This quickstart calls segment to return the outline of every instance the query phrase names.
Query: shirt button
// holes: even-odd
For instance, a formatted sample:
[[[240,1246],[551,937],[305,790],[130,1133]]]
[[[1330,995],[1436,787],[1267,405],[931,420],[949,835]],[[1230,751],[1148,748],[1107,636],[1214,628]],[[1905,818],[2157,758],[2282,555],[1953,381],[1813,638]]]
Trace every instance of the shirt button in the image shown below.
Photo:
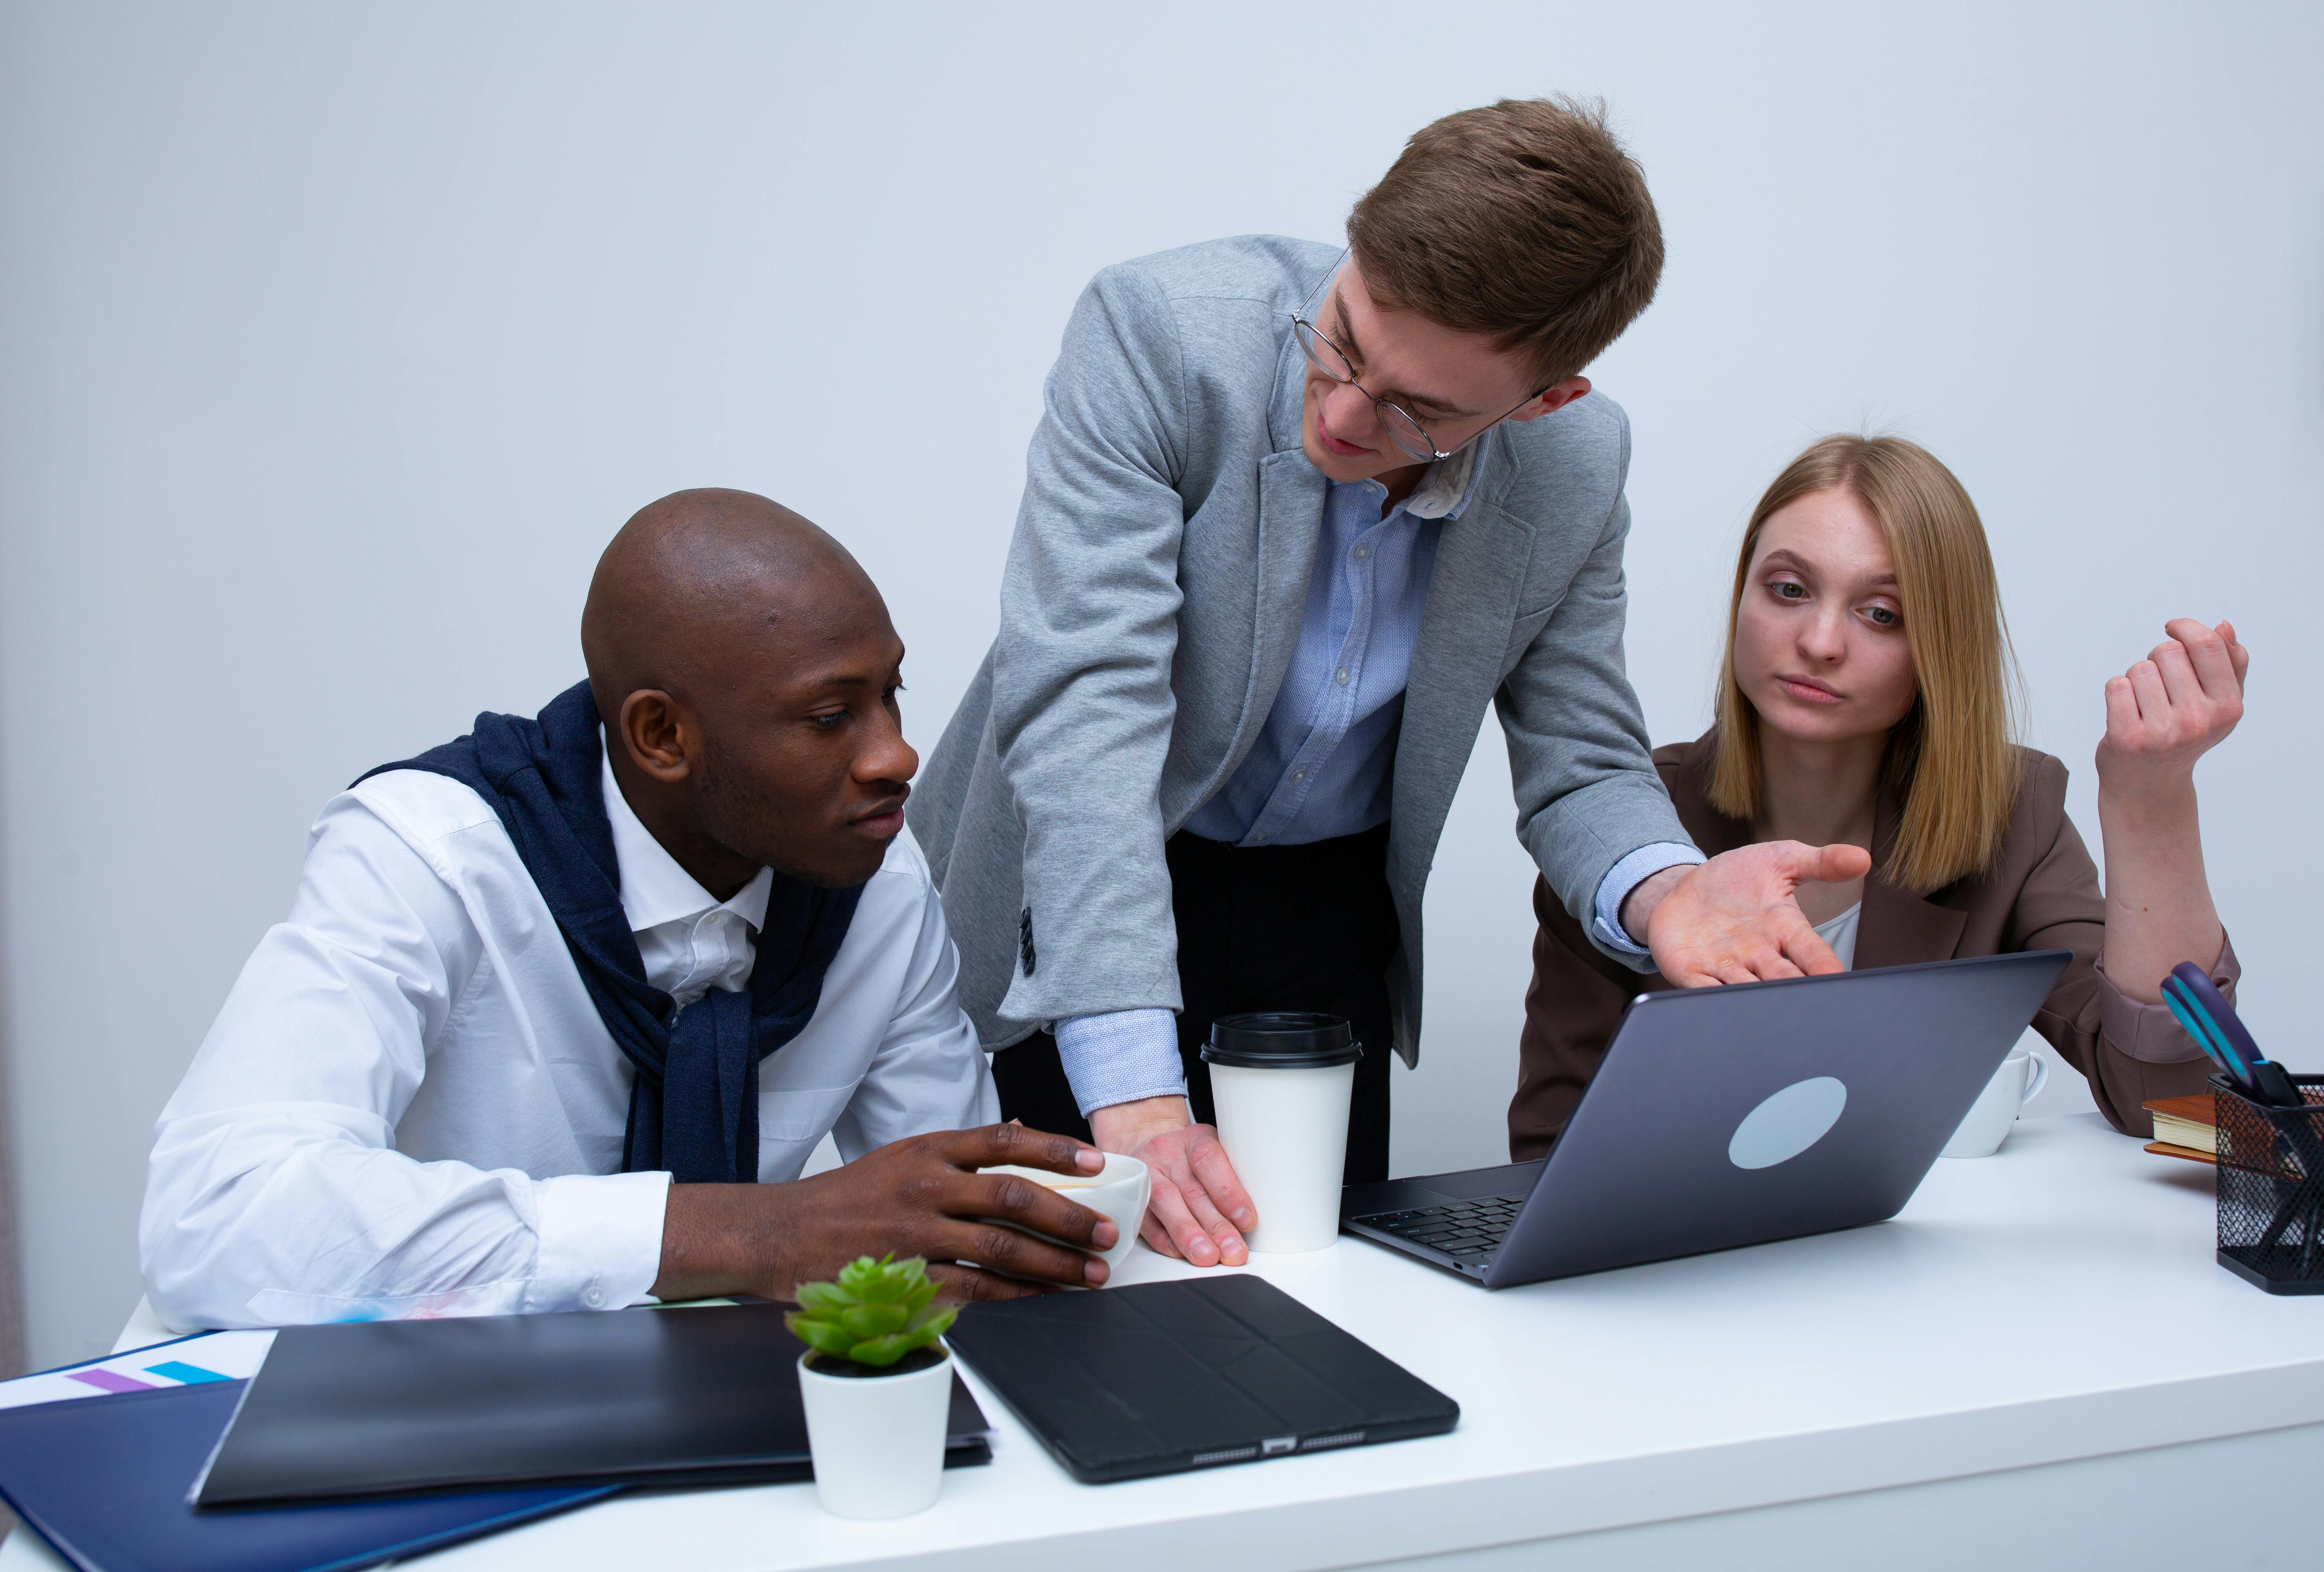
[[[1251,844],[1256,845],[1264,845],[1269,838],[1264,834],[1256,834],[1251,837]]]
[[[1291,779],[1295,782],[1304,782],[1307,777],[1307,771],[1303,768],[1296,769],[1292,772]]]
[[[1370,547],[1367,544],[1356,546],[1353,552],[1354,558],[1359,561],[1366,560],[1370,554]]]
[[[600,1282],[593,1279],[582,1295],[583,1302],[590,1309],[597,1309],[603,1306],[605,1296]]]
[[[1345,685],[1350,680],[1351,676],[1350,669],[1345,666],[1340,666],[1335,673],[1335,682],[1340,685]]]

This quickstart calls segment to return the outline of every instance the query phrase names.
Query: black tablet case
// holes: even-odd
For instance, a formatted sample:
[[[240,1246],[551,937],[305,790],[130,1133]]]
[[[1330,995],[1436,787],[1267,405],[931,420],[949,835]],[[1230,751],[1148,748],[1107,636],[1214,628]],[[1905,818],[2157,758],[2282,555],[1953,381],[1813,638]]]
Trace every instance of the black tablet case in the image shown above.
[[[189,1486],[226,1429],[246,1383],[223,1381],[0,1410],[0,1497],[62,1558],[83,1572],[343,1572],[424,1552],[604,1497],[609,1487],[509,1490],[229,1512],[197,1512],[187,1499]]]
[[[1442,1433],[1458,1422],[1458,1403],[1263,1280],[1248,1274],[1219,1276],[965,1306],[947,1339],[1077,1480],[1098,1483]]]
[[[197,1490],[200,1507],[345,1498],[465,1487],[549,1484],[686,1485],[807,1479],[812,1474],[796,1365],[805,1347],[784,1328],[779,1306],[759,1304],[354,1323],[286,1328],[280,1332]],[[985,1417],[955,1375],[946,1457],[948,1466],[990,1461]]]

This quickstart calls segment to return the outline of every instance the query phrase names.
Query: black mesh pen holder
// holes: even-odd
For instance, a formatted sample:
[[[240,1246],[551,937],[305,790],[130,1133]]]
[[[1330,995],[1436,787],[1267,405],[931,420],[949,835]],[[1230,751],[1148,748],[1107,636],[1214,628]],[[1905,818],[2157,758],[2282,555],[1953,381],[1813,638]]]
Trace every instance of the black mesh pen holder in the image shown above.
[[[2213,1075],[2218,1135],[2217,1259],[2221,1266],[2269,1292],[2282,1294],[2324,1293],[2324,1075],[2290,1076],[2310,1105],[2300,1108],[2269,1108],[2246,1099],[2225,1076]]]

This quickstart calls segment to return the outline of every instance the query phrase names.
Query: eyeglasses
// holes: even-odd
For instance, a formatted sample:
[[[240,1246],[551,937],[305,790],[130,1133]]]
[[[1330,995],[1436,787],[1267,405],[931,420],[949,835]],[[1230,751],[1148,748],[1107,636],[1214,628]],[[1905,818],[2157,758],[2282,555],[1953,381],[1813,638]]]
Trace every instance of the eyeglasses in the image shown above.
[[[1342,349],[1305,315],[1322,289],[1337,272],[1347,253],[1344,250],[1341,258],[1317,284],[1293,318],[1294,331],[1310,364],[1333,382],[1352,385],[1371,399],[1380,422],[1397,447],[1416,461],[1443,460],[1451,455],[1441,450],[1416,418],[1397,405],[1372,395],[1360,384],[1350,359]]]
[[[1440,449],[1432,437],[1414,416],[1398,405],[1371,394],[1359,381],[1349,355],[1305,316],[1315,297],[1337,272],[1348,254],[1345,250],[1293,317],[1294,331],[1310,364],[1333,382],[1351,385],[1371,400],[1383,427],[1398,448],[1416,461],[1442,461],[1452,456],[1451,451]],[[1529,394],[1509,411],[1511,415],[1547,390]],[[1508,418],[1507,413],[1473,434],[1470,440]]]

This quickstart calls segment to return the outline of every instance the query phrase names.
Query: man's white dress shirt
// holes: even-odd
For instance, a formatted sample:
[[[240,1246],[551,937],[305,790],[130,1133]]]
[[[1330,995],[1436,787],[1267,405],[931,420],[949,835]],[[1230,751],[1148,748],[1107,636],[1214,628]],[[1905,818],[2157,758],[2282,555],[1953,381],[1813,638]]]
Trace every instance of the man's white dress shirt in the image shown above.
[[[466,785],[424,771],[375,776],[330,801],[318,819],[290,917],[264,935],[159,1123],[140,1232],[143,1275],[155,1310],[183,1328],[618,1307],[644,1298],[658,1274],[668,1173],[620,1173],[633,1070],[601,1022],[557,927],[495,814]],[[846,1160],[907,1135],[996,1122],[999,1107],[973,1029],[956,997],[957,959],[922,854],[906,832],[865,888],[807,1027],[760,1065],[761,1181],[792,1181],[826,1132]],[[636,820],[607,768],[603,777],[625,908],[650,980],[686,1005],[711,988],[747,988],[771,878],[764,873],[726,903],[714,901]]]

